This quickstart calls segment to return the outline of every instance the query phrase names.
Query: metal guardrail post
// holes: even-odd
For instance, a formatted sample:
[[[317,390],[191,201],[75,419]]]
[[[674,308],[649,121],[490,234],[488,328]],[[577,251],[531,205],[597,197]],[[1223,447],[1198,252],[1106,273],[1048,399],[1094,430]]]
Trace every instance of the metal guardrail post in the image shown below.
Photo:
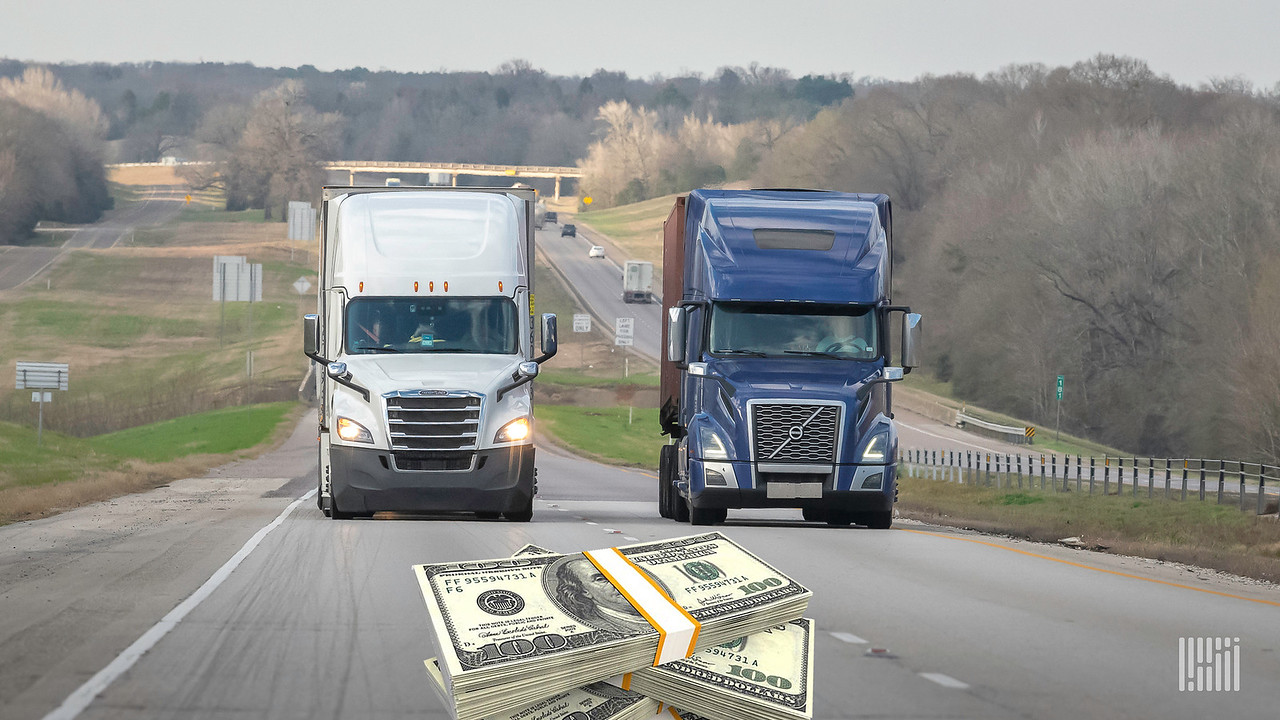
[[[1117,458],[1117,496],[1123,496],[1123,479],[1124,481],[1123,472],[1123,458]]]
[[[1164,496],[1166,500],[1168,499],[1170,494],[1171,478],[1170,459],[1166,458],[1165,459],[1164,477],[1165,483],[1164,492]]]
[[[1148,460],[1148,500],[1152,497],[1154,481],[1154,459],[1149,457]]]
[[[984,486],[990,487],[991,481],[991,453],[989,452],[985,454],[986,465],[985,463]]]
[[[1040,487],[1042,491],[1045,487],[1045,456],[1042,452],[1040,455]]]
[[[1019,451],[1017,458],[1017,468],[1018,486],[1020,490],[1023,488],[1023,474],[1022,469],[1023,465],[1022,460],[1022,455]]]
[[[1186,500],[1187,488],[1188,460],[1187,459],[1183,459],[1182,474],[1181,481],[1182,479],[1181,498],[1182,502]]]
[[[1241,512],[1245,511],[1246,499],[1246,476],[1243,462],[1238,462],[1239,476],[1239,502]]]
[[[1206,487],[1204,459],[1198,460],[1199,470],[1199,499],[1202,503],[1205,499]]]
[[[966,451],[966,463],[965,482],[972,485],[973,479],[972,473],[973,467],[973,455],[972,451]]]
[[[1089,494],[1091,497],[1094,493],[1096,469],[1096,458],[1091,456],[1089,468],[1090,471],[1089,476]]]
[[[1264,501],[1265,493],[1265,466],[1259,462],[1259,483],[1258,492],[1256,500],[1256,514],[1260,516],[1264,513],[1265,505]]]
[[[1057,488],[1056,480],[1057,478],[1057,465],[1056,461],[1057,459],[1056,454],[1050,455],[1050,469],[1051,467],[1050,476],[1051,484],[1056,491]]]
[[[1082,457],[1077,453],[1076,462],[1076,492],[1079,493],[1082,489]]]
[[[1225,463],[1219,460],[1218,483],[1216,503],[1221,506],[1223,500],[1225,481],[1225,471],[1224,467]]]
[[[1139,477],[1139,471],[1137,458],[1135,457],[1130,460],[1132,460],[1133,481],[1132,494],[1135,499],[1138,495]]]
[[[1104,488],[1103,492],[1104,496],[1109,495],[1109,456],[1104,455]]]

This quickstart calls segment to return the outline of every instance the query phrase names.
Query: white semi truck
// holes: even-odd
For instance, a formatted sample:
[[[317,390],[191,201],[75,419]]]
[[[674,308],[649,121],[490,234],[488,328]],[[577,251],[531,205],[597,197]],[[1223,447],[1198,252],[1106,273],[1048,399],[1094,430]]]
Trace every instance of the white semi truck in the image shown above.
[[[534,190],[516,188],[390,187],[326,187],[323,191],[318,312],[304,317],[304,353],[320,365],[319,462],[319,507],[329,517],[341,519],[387,511],[412,513],[473,512],[480,517],[530,521],[535,482],[531,380],[557,349],[555,315],[542,315],[541,347],[535,349],[534,294],[532,289]]]
[[[622,300],[626,303],[648,303],[652,301],[653,274],[653,263],[645,261],[628,260],[624,263]]]

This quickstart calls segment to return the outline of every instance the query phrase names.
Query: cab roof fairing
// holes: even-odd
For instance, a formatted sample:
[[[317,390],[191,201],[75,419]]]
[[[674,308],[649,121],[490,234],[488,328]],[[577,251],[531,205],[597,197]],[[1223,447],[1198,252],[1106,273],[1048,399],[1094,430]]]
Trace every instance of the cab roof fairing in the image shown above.
[[[527,287],[525,257],[519,226],[522,210],[509,196],[488,193],[425,193],[399,192],[339,196],[330,211],[337,220],[331,248],[331,287],[344,287],[351,296],[413,296],[413,282],[418,282],[418,295],[514,297],[519,287]]]
[[[831,192],[757,191],[695,191],[689,195],[685,238],[696,238],[686,255],[687,300],[793,301],[836,304],[878,304],[884,302],[889,258],[887,244],[873,196]],[[835,232],[831,250],[760,249],[752,231],[763,229],[820,230]]]

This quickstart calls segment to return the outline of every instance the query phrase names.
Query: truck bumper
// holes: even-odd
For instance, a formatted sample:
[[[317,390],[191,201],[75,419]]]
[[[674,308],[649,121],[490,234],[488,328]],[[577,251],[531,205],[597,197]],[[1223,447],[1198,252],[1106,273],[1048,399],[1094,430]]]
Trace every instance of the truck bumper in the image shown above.
[[[331,449],[331,490],[334,506],[343,512],[361,514],[387,511],[410,512],[517,512],[528,505],[534,494],[534,445],[527,445],[479,451],[473,471],[395,471],[389,451],[333,445]]]
[[[732,474],[739,487],[726,483],[721,487],[714,482],[724,482],[725,472],[711,484],[706,482],[707,463],[692,459],[689,464],[690,475],[688,495],[695,508],[814,508],[851,512],[891,511],[896,497],[896,464],[882,465],[840,465],[822,484],[819,498],[817,483],[806,483],[808,492],[782,493],[789,495],[802,494],[816,497],[778,497],[768,489],[769,481],[753,480],[750,463],[732,462]],[[711,467],[723,471],[725,463],[710,463]],[[783,481],[793,479],[784,475],[774,475],[775,480]]]

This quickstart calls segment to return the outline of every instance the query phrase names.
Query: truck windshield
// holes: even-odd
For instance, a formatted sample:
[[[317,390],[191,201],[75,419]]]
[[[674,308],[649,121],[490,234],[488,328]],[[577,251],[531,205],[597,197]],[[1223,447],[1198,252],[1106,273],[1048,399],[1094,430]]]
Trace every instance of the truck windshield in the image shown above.
[[[710,321],[710,353],[718,355],[766,356],[794,355],[859,360],[869,360],[879,357],[876,313],[869,306],[821,306],[784,303],[737,303],[713,303]]]
[[[513,354],[518,352],[517,308],[510,298],[410,298],[357,298],[348,303],[346,315],[346,352],[352,354],[381,353],[448,353]]]

